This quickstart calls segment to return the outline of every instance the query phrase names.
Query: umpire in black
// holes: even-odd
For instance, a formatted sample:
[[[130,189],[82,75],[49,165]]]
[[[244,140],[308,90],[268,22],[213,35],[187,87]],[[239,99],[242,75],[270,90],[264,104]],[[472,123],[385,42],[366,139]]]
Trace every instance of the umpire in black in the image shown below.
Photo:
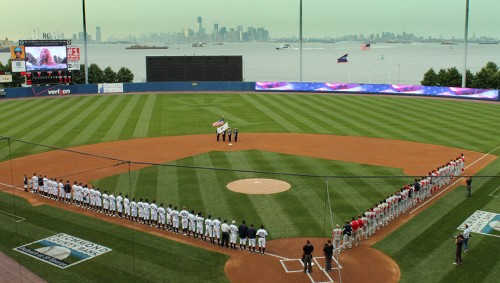
[[[308,239],[305,246],[304,244],[303,251],[303,256],[304,268],[303,272],[306,273],[306,269],[310,274],[312,271],[312,253],[314,249],[313,245],[312,244],[311,245],[309,240]]]

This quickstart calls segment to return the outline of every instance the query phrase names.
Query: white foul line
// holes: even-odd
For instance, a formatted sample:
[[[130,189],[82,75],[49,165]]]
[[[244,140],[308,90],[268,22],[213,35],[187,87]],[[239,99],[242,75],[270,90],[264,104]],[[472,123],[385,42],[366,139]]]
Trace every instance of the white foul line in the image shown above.
[[[489,194],[489,196],[494,197],[499,197],[497,195],[493,195],[500,187],[499,185],[493,192]]]
[[[453,184],[449,185],[438,193],[433,196],[423,203],[411,211],[410,210],[410,214],[411,214],[422,207],[436,197],[447,190],[449,188],[455,185],[462,177],[457,177],[458,181],[457,179]],[[500,146],[496,147],[496,148],[485,154],[481,157],[465,167],[465,169],[466,169],[473,165],[487,156],[491,153],[495,151],[500,148]]]
[[[21,220],[17,220],[16,223],[21,222],[26,220],[26,218],[21,217],[7,212],[2,210],[0,210],[0,213],[3,213],[13,217],[19,218]]]

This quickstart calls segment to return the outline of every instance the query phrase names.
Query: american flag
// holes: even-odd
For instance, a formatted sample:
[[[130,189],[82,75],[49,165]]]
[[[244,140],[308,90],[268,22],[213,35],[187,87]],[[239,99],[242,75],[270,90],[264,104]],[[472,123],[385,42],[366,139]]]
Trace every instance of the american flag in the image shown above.
[[[349,55],[347,54],[346,54],[342,56],[337,59],[337,63],[347,63],[348,61],[347,56]]]
[[[224,117],[221,118],[221,119],[217,121],[212,124],[214,128],[215,127],[219,127],[223,125],[224,125],[225,121],[224,122]]]

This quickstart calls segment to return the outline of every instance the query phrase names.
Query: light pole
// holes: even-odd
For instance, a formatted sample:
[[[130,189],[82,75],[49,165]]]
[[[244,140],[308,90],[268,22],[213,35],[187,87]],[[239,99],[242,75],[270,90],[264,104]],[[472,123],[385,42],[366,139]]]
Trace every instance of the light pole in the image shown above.
[[[300,0],[300,4],[299,27],[299,41],[300,65],[300,72],[299,70],[300,76],[300,82],[302,82],[302,45],[303,41],[302,36],[302,0]]]
[[[85,0],[82,0],[83,19],[83,29],[84,43],[84,47],[85,63],[84,61],[85,67],[85,84],[88,84],[88,67],[87,40],[86,23]]]
[[[464,41],[465,45],[464,52],[464,65],[462,79],[462,87],[465,88],[466,86],[466,82],[467,62],[467,58],[468,38],[468,30],[469,10],[469,0],[466,0],[466,7],[465,24]]]

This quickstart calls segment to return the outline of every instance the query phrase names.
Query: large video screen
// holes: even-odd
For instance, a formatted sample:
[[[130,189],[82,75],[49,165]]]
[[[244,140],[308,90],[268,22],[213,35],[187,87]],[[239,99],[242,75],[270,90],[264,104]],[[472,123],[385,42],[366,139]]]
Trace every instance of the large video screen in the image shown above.
[[[25,46],[26,58],[26,71],[42,71],[63,70],[67,70],[67,46]]]

